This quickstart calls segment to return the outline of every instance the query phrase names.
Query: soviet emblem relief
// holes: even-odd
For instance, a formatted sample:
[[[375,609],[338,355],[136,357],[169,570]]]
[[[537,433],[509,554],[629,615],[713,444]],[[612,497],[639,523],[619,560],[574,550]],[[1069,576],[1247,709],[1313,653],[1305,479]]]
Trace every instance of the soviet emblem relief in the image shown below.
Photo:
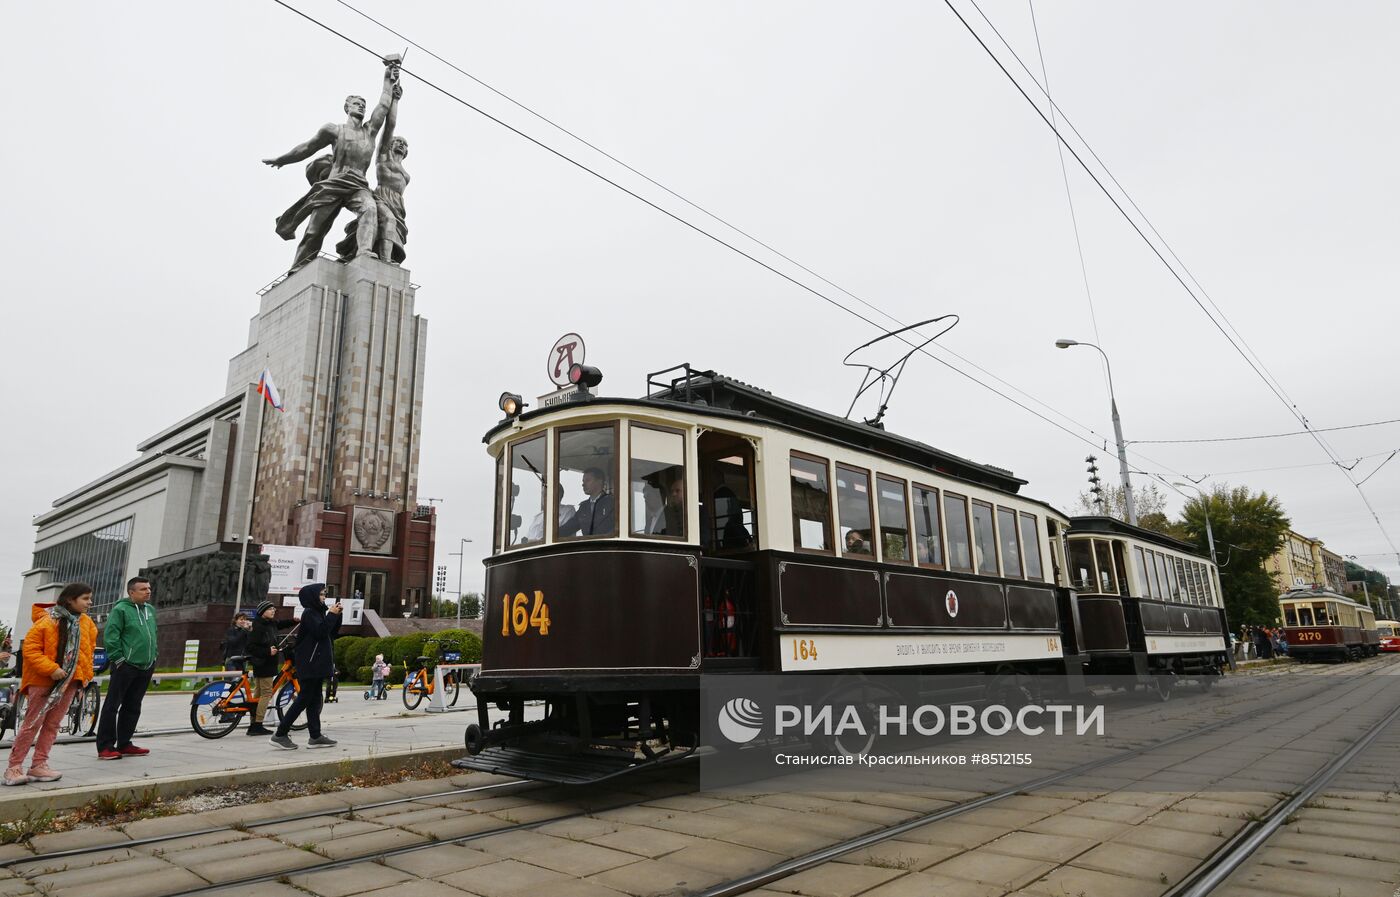
[[[356,508],[353,529],[357,551],[371,553],[389,553],[392,549],[390,543],[393,527],[393,515],[387,511],[369,508]]]

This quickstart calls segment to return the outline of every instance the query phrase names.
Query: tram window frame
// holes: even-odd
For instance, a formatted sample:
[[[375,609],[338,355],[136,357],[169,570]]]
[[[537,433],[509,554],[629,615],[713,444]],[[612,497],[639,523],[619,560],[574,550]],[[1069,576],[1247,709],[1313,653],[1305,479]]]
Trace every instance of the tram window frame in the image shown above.
[[[916,482],[911,482],[909,509],[913,519],[914,551],[912,556],[917,567],[941,570],[947,569],[948,556],[944,546],[944,521],[945,511],[942,505],[942,494],[937,488]],[[927,499],[922,503],[924,508],[931,508],[933,531],[927,537],[919,533],[920,520],[915,506],[914,495],[921,492],[926,497],[931,497],[931,505]],[[930,561],[918,561],[918,546],[924,543],[925,538],[930,538]]]
[[[971,538],[973,550],[974,571],[979,575],[996,577],[1000,575],[1001,564],[1000,549],[997,537],[995,507],[991,502],[973,498],[970,503]],[[979,507],[988,513],[986,522],[987,528],[990,533],[990,543],[993,549],[990,570],[984,570],[984,548],[979,544],[976,511]]]
[[[1041,582],[1045,581],[1045,571],[1040,541],[1037,515],[1024,512],[1017,512],[1017,524],[1022,546],[1022,558],[1027,580]],[[1036,571],[1033,575],[1030,569],[1031,553],[1027,546],[1033,546]],[[1030,526],[1029,538],[1025,528],[1028,522]]]
[[[1116,574],[1114,567],[1112,545],[1109,540],[1095,538],[1091,540],[1093,555],[1098,569],[1095,583],[1099,594],[1118,594]],[[1105,553],[1107,563],[1105,567],[1105,558],[1100,556],[1101,551]]]
[[[832,556],[836,555],[835,540],[833,536],[835,531],[832,520],[833,512],[831,463],[829,459],[814,455],[794,449],[790,450],[789,483],[790,510],[793,526],[793,545],[794,551],[805,553]],[[806,518],[799,518],[792,500],[794,486],[792,472],[795,461],[803,461],[809,464],[820,465],[824,479],[824,493],[826,497],[826,507],[825,518],[822,522],[824,544],[830,547],[817,549],[802,547],[800,523]]]
[[[876,526],[879,536],[880,559],[886,563],[906,565],[913,565],[916,548],[912,525],[910,493],[907,480],[877,472],[875,473],[874,506],[877,519]],[[905,558],[892,558],[887,550],[887,541],[885,520],[880,512],[884,494],[881,484],[888,484],[898,489],[903,510],[902,520]]]
[[[1296,627],[1299,625],[1297,611],[1293,605],[1286,605],[1283,610],[1284,618],[1284,625],[1287,627]]]
[[[1015,509],[996,505],[994,511],[994,519],[996,526],[996,537],[1001,554],[1000,557],[1004,578],[1026,579],[1023,553],[1021,549],[1017,513]],[[1008,543],[1004,525],[1009,519],[1010,539]],[[1013,553],[1016,566],[1014,571],[1010,568]]]
[[[1164,555],[1169,583],[1171,588],[1172,600],[1177,603],[1184,603],[1179,573],[1179,567],[1181,560],[1174,555]]]
[[[1158,553],[1149,549],[1147,553],[1150,568],[1149,585],[1152,599],[1163,600],[1163,593],[1161,577],[1161,565]]]
[[[1067,543],[1066,567],[1071,589],[1089,594],[1098,594],[1100,581],[1092,538],[1068,538]],[[1087,551],[1088,565],[1084,571],[1086,576],[1080,579],[1077,575],[1082,565],[1076,563],[1076,549]]]
[[[623,502],[619,493],[620,453],[620,421],[591,422],[553,428],[554,455],[550,466],[555,479],[551,485],[554,491],[555,506],[548,532],[552,534],[555,543],[573,542],[600,539],[617,538],[620,532],[623,513]],[[599,430],[608,429],[612,432],[611,469],[600,467],[611,482],[614,508],[612,530],[608,533],[602,533],[559,535],[558,530],[558,509],[563,497],[559,473],[562,437],[569,433],[595,429]]]
[[[1140,545],[1133,545],[1134,560],[1137,568],[1137,579],[1141,594],[1137,597],[1151,597],[1150,576],[1146,557],[1148,552]]]
[[[505,496],[504,476],[506,451],[503,446],[501,453],[496,459],[496,472],[493,528],[492,537],[492,555],[498,554],[503,550],[502,539],[502,527]]]
[[[836,506],[836,546],[841,556],[876,561],[878,557],[875,537],[876,529],[876,515],[872,485],[873,479],[871,470],[839,462],[835,462],[833,484],[835,488]],[[870,538],[865,543],[871,549],[867,552],[847,550],[846,539],[849,533],[842,533],[841,529],[845,524],[843,519],[841,478],[843,471],[849,476],[864,478],[865,489],[866,519],[864,530]],[[852,491],[858,493],[858,489],[853,482],[851,486]],[[859,527],[851,527],[850,531],[860,531]]]
[[[1197,599],[1197,603],[1203,606],[1208,606],[1208,590],[1206,587],[1206,581],[1208,577],[1208,572],[1204,563],[1196,561],[1193,565],[1194,570],[1193,574]]]
[[[545,431],[528,437],[515,440],[507,444],[505,451],[509,456],[507,470],[513,471],[517,469],[514,462],[516,451],[538,441],[543,451],[542,469],[537,473],[541,478],[542,502],[537,512],[541,518],[541,534],[539,539],[512,543],[505,546],[504,551],[532,547],[546,544],[552,531],[550,521],[551,515],[547,511],[548,499],[553,493],[548,477],[549,466],[549,433]],[[516,514],[514,479],[512,475],[508,484],[512,494],[504,512],[513,518]],[[509,527],[503,527],[503,540],[508,539],[510,534]],[[522,527],[525,527],[524,514],[521,514]],[[518,468],[524,470],[529,468]]]
[[[968,496],[943,490],[942,494],[943,508],[943,518],[945,537],[945,560],[948,570],[955,572],[971,573],[975,572],[975,560],[973,555],[972,534],[969,500]],[[961,543],[967,558],[967,567],[954,564],[954,533],[952,525],[953,516],[950,512],[949,503],[961,505],[961,522],[963,539]]]
[[[690,496],[688,485],[690,466],[690,456],[687,433],[684,429],[640,422],[628,421],[628,476],[627,480],[629,537],[674,542],[686,542],[689,534]],[[636,430],[645,430],[680,437],[681,444],[680,481],[682,485],[682,501],[681,534],[635,532],[631,527],[634,499],[633,486],[635,482],[633,466],[636,460],[632,435]],[[663,492],[661,511],[664,515],[666,496]],[[652,463],[662,463],[653,459],[640,459]],[[647,519],[644,523],[644,530],[651,523]]]

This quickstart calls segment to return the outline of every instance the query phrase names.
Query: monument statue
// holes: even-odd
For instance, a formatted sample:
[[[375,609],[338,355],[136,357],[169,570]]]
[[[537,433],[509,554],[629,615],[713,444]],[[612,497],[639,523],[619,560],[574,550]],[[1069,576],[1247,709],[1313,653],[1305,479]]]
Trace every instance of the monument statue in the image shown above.
[[[366,103],[363,97],[348,96],[343,107],[348,119],[342,124],[327,123],[312,138],[280,156],[262,161],[275,168],[308,158],[322,148],[332,147],[328,165],[314,163],[308,167],[309,179],[316,178],[309,191],[276,219],[276,233],[285,240],[293,240],[297,227],[304,221],[308,222],[289,271],[294,272],[316,256],[339,211],[344,207],[356,213],[357,255],[373,256],[377,230],[377,203],[369,188],[366,172],[375,150],[375,139],[387,116],[399,75],[399,68],[395,62],[386,59],[383,88],[380,100],[368,120],[364,118]]]
[[[403,163],[408,153],[408,141],[395,134],[398,106],[402,91],[402,85],[395,83],[383,131],[380,137],[376,168],[376,185],[373,194],[376,203],[377,233],[374,249],[381,260],[393,264],[401,264],[406,257],[406,214],[403,195],[410,179]],[[345,227],[346,236],[336,246],[338,255],[344,260],[359,254],[359,226],[353,221]]]

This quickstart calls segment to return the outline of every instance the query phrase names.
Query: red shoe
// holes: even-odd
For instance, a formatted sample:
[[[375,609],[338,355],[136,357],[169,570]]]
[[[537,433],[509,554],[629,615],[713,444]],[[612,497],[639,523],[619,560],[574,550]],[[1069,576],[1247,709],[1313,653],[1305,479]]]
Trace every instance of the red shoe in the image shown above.
[[[118,760],[122,758],[123,754],[113,749],[98,751],[98,760]]]
[[[143,756],[149,754],[151,750],[132,745],[122,748],[118,752],[120,756]]]

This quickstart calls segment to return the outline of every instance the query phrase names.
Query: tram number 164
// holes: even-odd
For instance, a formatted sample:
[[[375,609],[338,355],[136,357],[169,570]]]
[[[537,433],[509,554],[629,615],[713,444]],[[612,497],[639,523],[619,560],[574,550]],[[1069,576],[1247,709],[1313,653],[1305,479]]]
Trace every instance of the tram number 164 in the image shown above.
[[[793,660],[817,660],[817,647],[814,640],[800,639],[794,639],[792,643],[793,656]]]
[[[502,610],[501,635],[506,638],[513,633],[516,637],[526,635],[531,628],[537,629],[540,636],[548,636],[551,623],[548,606],[544,600],[543,592],[536,590],[533,594],[533,607],[527,610],[530,600],[528,596],[522,592],[516,594],[513,599],[509,594],[502,595]]]

